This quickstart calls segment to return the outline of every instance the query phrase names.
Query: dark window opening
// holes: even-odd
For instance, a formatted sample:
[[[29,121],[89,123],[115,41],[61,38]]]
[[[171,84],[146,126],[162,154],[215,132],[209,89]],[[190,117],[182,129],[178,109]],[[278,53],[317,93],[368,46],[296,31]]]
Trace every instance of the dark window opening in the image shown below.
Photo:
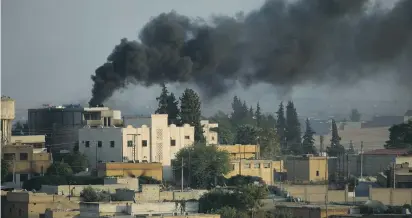
[[[171,146],[176,146],[176,140],[172,139],[171,142]]]
[[[111,148],[115,147],[115,141],[110,141],[110,147],[113,147]]]
[[[102,141],[98,141],[98,147],[102,147]]]
[[[90,147],[90,141],[85,141],[85,147]]]
[[[319,176],[319,171],[316,171],[316,176]]]
[[[133,147],[133,141],[129,140],[127,142],[127,147]]]
[[[142,140],[142,147],[147,147],[148,143],[147,144],[147,140]]]
[[[28,160],[28,153],[20,153],[20,160]]]
[[[185,139],[190,139],[190,136],[185,136]]]

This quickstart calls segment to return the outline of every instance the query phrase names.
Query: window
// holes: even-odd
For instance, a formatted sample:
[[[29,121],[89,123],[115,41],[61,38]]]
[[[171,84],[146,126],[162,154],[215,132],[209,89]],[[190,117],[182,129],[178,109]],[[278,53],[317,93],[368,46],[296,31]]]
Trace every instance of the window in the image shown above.
[[[190,136],[185,136],[185,139],[190,139]]]
[[[4,153],[4,160],[14,160],[15,156],[15,154],[13,153]]]
[[[147,147],[147,140],[142,140],[142,147]]]
[[[235,170],[235,164],[231,164],[231,169],[232,171]]]
[[[102,141],[98,141],[98,146],[99,148],[102,147]]]
[[[44,166],[41,166],[41,174],[43,177],[44,173]]]
[[[171,142],[171,146],[176,146],[176,140],[172,139]]]
[[[20,153],[20,160],[28,160],[28,153]]]
[[[90,141],[85,141],[85,147],[90,147]]]
[[[316,171],[316,176],[319,176],[319,171]]]
[[[211,139],[213,141],[216,139],[212,136]]]
[[[260,168],[260,163],[255,163],[254,166],[254,168]]]
[[[251,164],[245,164],[245,166],[244,164],[245,168],[251,168]]]
[[[28,174],[20,174],[20,181],[23,182],[28,180]]]
[[[110,147],[113,147],[111,148],[115,147],[115,141],[110,141]]]
[[[127,147],[133,147],[133,141],[132,140],[128,140],[127,143]]]
[[[265,163],[263,164],[264,168],[270,168],[270,163]]]

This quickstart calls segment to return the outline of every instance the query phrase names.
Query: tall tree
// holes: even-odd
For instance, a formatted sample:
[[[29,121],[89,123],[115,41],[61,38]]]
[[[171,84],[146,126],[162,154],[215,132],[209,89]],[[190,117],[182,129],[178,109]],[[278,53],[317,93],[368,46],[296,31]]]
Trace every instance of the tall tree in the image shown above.
[[[190,89],[186,89],[180,98],[181,105],[180,114],[181,123],[184,124],[189,124],[195,128],[195,141],[200,142],[200,141],[204,141],[203,129],[200,123],[201,117],[201,103],[198,95],[194,90]]]
[[[277,133],[279,137],[281,148],[282,150],[287,149],[286,136],[286,121],[285,117],[284,110],[283,102],[281,102],[279,106],[279,108],[277,112],[276,111],[277,116],[276,123],[276,127]]]
[[[351,112],[350,116],[350,120],[353,122],[359,122],[361,119],[361,115],[357,109],[352,109]]]
[[[10,163],[2,158],[1,161],[1,182],[4,182],[6,178],[10,172],[9,171],[9,165]]]
[[[246,145],[249,144],[256,144],[258,140],[259,134],[259,129],[252,125],[246,124],[238,127],[236,131],[236,136],[235,143],[238,144]]]
[[[168,124],[178,124],[178,117],[179,113],[178,102],[175,97],[173,93],[169,93],[166,86],[163,83],[162,88],[162,90],[160,96],[155,99],[158,101],[158,107],[155,112],[157,114],[168,114]]]
[[[259,143],[261,151],[260,151],[262,159],[263,158],[273,160],[273,159],[281,154],[279,139],[275,129],[273,128],[264,128],[260,130],[259,139]]]
[[[167,99],[167,105],[168,117],[169,125],[172,124],[179,124],[179,112],[178,102],[174,94],[175,93],[170,93],[170,94]]]
[[[302,153],[301,140],[301,130],[296,109],[293,102],[289,101],[286,107],[286,138],[289,151],[295,154],[300,154]]]
[[[315,140],[314,137],[315,132],[313,130],[310,124],[310,122],[308,118],[306,120],[306,128],[303,137],[302,145],[303,153],[308,154],[317,154],[317,150],[315,146],[314,145]]]
[[[399,125],[393,125],[393,126],[389,128],[389,133],[390,132],[388,141],[386,141],[385,148],[389,149],[390,148],[412,148],[412,121],[408,121],[407,123],[397,124]]]
[[[13,135],[25,135],[29,134],[29,130],[28,126],[27,121],[18,121],[13,125],[12,134]]]
[[[258,102],[256,106],[255,114],[254,114],[256,121],[256,126],[259,128],[263,127],[261,126],[262,124],[262,114],[259,102]]]
[[[338,130],[336,122],[333,118],[332,121],[332,132],[331,143],[330,147],[327,148],[327,152],[329,156],[339,156],[344,154],[345,153],[345,149],[344,148],[340,143],[341,138],[340,137],[338,133]]]
[[[158,103],[158,107],[155,112],[157,114],[168,114],[168,101],[169,93],[164,83],[162,86],[162,90],[160,96],[156,98],[156,99]]]
[[[207,188],[216,183],[218,177],[222,175],[227,174],[230,170],[230,164],[229,155],[226,151],[222,151],[218,150],[216,146],[202,146],[195,143],[195,146],[184,148],[178,151],[175,158],[172,163],[173,168],[175,169],[174,174],[177,178],[181,178],[181,174],[182,158],[183,160],[183,175],[185,181],[190,181],[190,186],[196,188]]]

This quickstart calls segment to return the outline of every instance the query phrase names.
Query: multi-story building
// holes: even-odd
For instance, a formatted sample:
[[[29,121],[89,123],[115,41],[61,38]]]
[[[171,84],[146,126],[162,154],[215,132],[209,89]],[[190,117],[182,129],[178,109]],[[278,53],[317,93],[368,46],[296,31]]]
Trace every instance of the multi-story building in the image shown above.
[[[231,163],[231,171],[224,176],[227,178],[238,175],[247,176],[252,176],[261,177],[266,184],[271,185],[275,185],[275,178],[277,173],[281,173],[285,171],[284,169],[284,165],[282,160],[278,161],[266,160],[254,160],[239,159],[235,160],[231,160],[230,165]]]
[[[1,98],[1,145],[5,145],[9,143],[11,139],[12,131],[12,123],[15,118],[15,101],[9,97],[3,96]]]
[[[300,156],[288,157],[285,163],[285,167],[287,171],[287,176],[288,180],[296,182],[315,182],[328,180],[328,163],[327,165],[328,157],[317,157],[310,155],[306,155],[304,156]]]
[[[86,125],[97,126],[95,125],[110,126],[114,125],[119,126],[122,122],[120,111],[110,109],[106,107],[84,108],[79,105],[74,105],[56,106],[44,105],[44,107],[37,109],[28,109],[28,123],[30,135],[46,135],[46,145],[51,148],[51,151],[56,152],[63,150],[72,150],[78,143],[78,129]]]
[[[218,150],[222,151],[226,151],[230,154],[230,158],[233,159],[257,159],[259,156],[260,150],[260,146],[258,145],[244,145],[236,144],[234,145],[221,145],[217,146]]]
[[[206,140],[206,144],[209,145],[216,145],[219,143],[218,140],[218,134],[216,130],[214,129],[218,128],[218,124],[216,123],[209,123],[209,121],[207,120],[201,120],[201,124],[203,128],[203,134]]]
[[[9,162],[9,170],[13,175],[13,184],[17,186],[17,187],[21,187],[22,183],[23,182],[31,178],[32,176],[41,175],[45,173],[47,169],[52,163],[52,157],[50,153],[48,153],[46,148],[35,148],[31,145],[18,145],[7,145],[2,148],[2,155],[5,160]]]
[[[168,117],[167,114],[155,114],[151,116],[151,126],[143,125],[138,128],[131,126],[123,128],[104,126],[93,127],[89,126],[79,129],[79,150],[88,157],[91,168],[95,168],[98,162],[158,162],[163,164],[163,175],[166,180],[172,178],[171,161],[175,156],[178,151],[182,148],[193,145],[194,139],[194,127],[186,124],[180,127],[173,124],[169,125],[167,121]]]

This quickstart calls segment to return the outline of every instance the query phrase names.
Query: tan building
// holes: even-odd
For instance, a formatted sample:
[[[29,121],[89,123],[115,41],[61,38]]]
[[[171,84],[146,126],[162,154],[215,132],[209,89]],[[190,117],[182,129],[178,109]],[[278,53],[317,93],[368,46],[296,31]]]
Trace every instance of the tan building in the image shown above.
[[[234,160],[243,159],[256,159],[256,157],[259,157],[260,150],[260,146],[256,145],[244,145],[236,144],[234,145],[221,145],[217,146],[218,150],[225,151],[226,151],[230,154],[230,158]]]
[[[334,205],[330,204],[326,206],[327,205],[315,204],[290,203],[282,203],[278,205],[276,205],[276,211],[280,212],[281,213],[285,213],[290,215],[293,217],[297,217],[320,218],[328,218],[329,216],[336,215],[342,215],[349,214],[349,210],[351,209],[351,206],[341,205]]]
[[[24,135],[22,136],[11,136],[11,139],[10,144],[13,145],[31,145],[35,148],[45,148],[45,135]]]
[[[3,213],[5,217],[12,218],[16,217],[23,218],[31,218],[38,217],[42,214],[44,214],[47,208],[56,209],[79,209],[79,198],[73,198],[70,202],[66,196],[52,195],[48,195],[44,193],[35,193],[24,191],[14,191],[7,193],[7,198],[6,202],[1,202],[5,204]]]
[[[35,175],[41,175],[45,173],[47,169],[52,163],[52,158],[51,154],[47,152],[46,148],[35,148],[31,145],[7,145],[2,148],[2,154],[3,158],[9,162],[9,172],[14,172],[14,184],[17,184],[17,186],[21,187],[21,183],[29,179]]]
[[[109,162],[111,163],[99,163],[97,168],[97,172],[99,177],[122,177],[135,176],[133,177],[146,176],[151,177],[162,182],[163,178],[163,169],[161,163],[133,163],[117,162],[113,162],[115,163]]]
[[[171,161],[175,156],[178,151],[182,148],[193,145],[194,139],[194,127],[186,124],[180,127],[173,124],[168,125],[168,118],[167,114],[153,114],[151,117],[151,126],[143,125],[138,128],[131,126],[125,128],[107,127],[102,127],[92,128],[88,127],[79,129],[79,151],[87,155],[91,168],[96,168],[98,162],[157,162],[162,163],[164,172],[162,176],[166,179],[172,179]]]
[[[1,99],[1,145],[5,145],[9,143],[11,139],[12,129],[12,123],[15,118],[15,102],[12,98],[4,96],[2,96]]]
[[[287,178],[289,181],[300,182],[298,183],[304,182],[302,183],[311,182],[316,182],[328,180],[328,170],[327,157],[317,157],[309,155],[305,156],[300,156],[288,157],[285,163],[285,167],[287,171]]]
[[[107,107],[94,107],[90,108],[84,108],[83,117],[83,119],[88,126],[93,127],[101,126],[102,127],[119,127],[123,125],[123,120],[121,116],[121,111],[119,110],[113,110]]]
[[[389,169],[385,179],[387,179],[387,187],[390,188],[394,187],[394,182],[395,184],[395,188],[412,188],[412,169],[409,164],[408,162],[400,164],[396,164],[395,169],[395,173],[393,167],[393,166]],[[395,178],[395,179],[392,178],[396,177]]]
[[[206,144],[209,145],[217,145],[218,143],[218,133],[213,129],[218,128],[218,123],[209,123],[209,121],[207,120],[201,120],[201,124],[203,128],[203,134],[206,140]]]
[[[242,159],[238,160],[231,160],[231,169],[232,171],[225,175],[226,179],[236,175],[251,176],[261,177],[266,184],[271,185],[275,185],[275,174],[279,172],[284,172],[283,161],[260,160],[248,160]]]

